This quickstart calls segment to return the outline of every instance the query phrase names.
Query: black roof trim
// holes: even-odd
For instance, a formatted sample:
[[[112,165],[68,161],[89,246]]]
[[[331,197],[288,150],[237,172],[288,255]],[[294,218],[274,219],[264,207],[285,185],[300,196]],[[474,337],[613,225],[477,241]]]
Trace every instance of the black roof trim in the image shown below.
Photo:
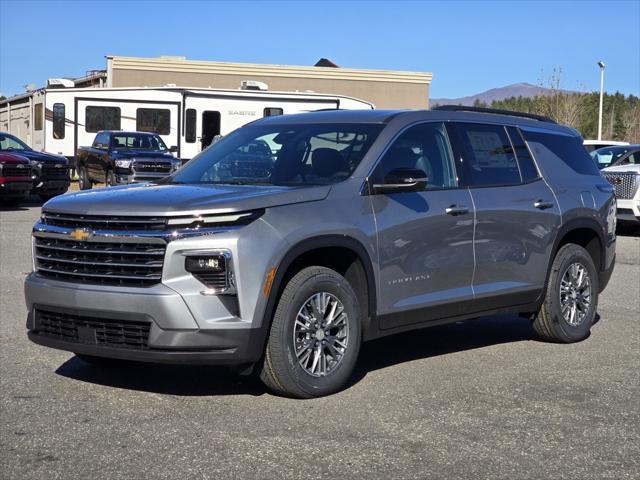
[[[534,114],[513,111],[507,110],[477,107],[457,105],[442,105],[434,108],[431,110],[448,111],[475,112],[482,113],[495,114],[520,117],[537,120],[543,122],[557,124],[554,120],[548,117]]]

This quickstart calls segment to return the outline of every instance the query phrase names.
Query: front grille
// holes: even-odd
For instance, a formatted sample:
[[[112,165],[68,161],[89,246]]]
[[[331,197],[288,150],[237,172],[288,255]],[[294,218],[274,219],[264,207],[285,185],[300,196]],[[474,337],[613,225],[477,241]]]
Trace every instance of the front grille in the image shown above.
[[[146,287],[159,283],[161,280],[165,250],[165,244],[86,242],[34,236],[36,271],[43,276],[60,280],[105,285]]]
[[[74,228],[87,228],[93,230],[122,230],[126,231],[135,230],[164,230],[166,223],[166,217],[120,216],[102,216],[82,215],[64,214],[44,212],[42,218],[45,224],[54,226]]]
[[[0,173],[0,176],[7,177],[31,177],[31,167],[24,165],[14,165],[4,164]]]
[[[114,348],[127,349],[147,349],[150,326],[150,322],[90,317],[67,312],[36,309],[35,314],[35,328],[34,333],[43,336],[71,342],[98,345]]]
[[[135,161],[133,164],[133,169],[134,173],[164,173],[169,174],[171,171],[171,163],[161,162],[139,161]]]
[[[67,165],[63,165],[59,167],[56,167],[56,164],[43,164],[41,171],[43,180],[63,180],[69,178],[68,169]]]
[[[630,172],[622,172],[618,173],[610,172],[602,172],[603,177],[613,185],[617,199],[630,199],[634,198],[640,184],[640,175]]]

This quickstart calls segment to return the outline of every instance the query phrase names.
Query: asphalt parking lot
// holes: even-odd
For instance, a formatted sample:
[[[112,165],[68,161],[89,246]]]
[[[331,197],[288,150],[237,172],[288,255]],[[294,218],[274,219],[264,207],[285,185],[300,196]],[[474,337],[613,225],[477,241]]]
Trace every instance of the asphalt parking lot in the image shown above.
[[[247,479],[286,478],[503,478],[514,479],[585,478],[640,479],[640,235],[626,230],[618,238],[618,262],[609,287],[600,298],[600,319],[586,341],[569,346],[537,342],[527,320],[514,317],[493,317],[404,334],[365,344],[353,383],[345,392],[321,399],[298,401],[272,396],[257,380],[217,368],[139,365],[120,370],[99,370],[66,353],[33,345],[26,339],[22,281],[31,268],[29,229],[39,213],[39,203],[0,211],[0,477],[4,479],[225,478]]]

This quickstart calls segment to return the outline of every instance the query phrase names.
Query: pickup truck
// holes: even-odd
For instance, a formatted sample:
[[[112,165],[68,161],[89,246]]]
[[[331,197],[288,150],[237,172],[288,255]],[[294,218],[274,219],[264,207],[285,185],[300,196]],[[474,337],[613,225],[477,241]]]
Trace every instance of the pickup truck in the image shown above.
[[[174,147],[168,148],[160,137],[154,133],[111,131],[99,131],[96,136],[91,147],[79,147],[76,154],[76,160],[80,190],[90,189],[94,183],[103,183],[110,186],[158,180],[169,175],[179,168],[181,162],[171,154],[178,149]]]

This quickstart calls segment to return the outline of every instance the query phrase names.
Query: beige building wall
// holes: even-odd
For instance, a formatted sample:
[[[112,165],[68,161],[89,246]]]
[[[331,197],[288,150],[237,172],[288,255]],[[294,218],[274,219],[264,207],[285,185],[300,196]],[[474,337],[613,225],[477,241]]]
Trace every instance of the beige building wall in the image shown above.
[[[181,87],[190,87],[238,89],[242,80],[253,80],[266,83],[271,91],[299,91],[310,90],[320,93],[336,94],[354,97],[374,103],[377,108],[428,108],[429,88],[432,77],[431,73],[336,68],[326,67],[299,67],[275,65],[264,65],[183,60],[158,58],[107,57],[107,86],[122,87],[161,86],[168,84],[175,84]]]

